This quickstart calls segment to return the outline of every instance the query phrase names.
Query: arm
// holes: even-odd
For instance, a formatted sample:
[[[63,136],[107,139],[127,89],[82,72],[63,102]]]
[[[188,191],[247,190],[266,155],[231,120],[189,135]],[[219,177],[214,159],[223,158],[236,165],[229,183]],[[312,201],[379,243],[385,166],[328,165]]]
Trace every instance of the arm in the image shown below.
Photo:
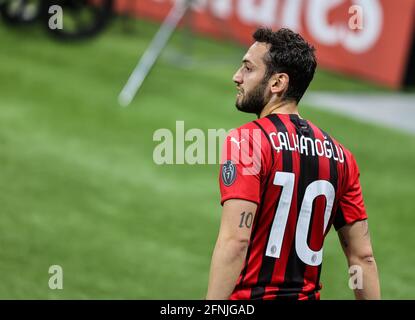
[[[339,238],[349,266],[360,266],[362,271],[362,289],[354,289],[354,293],[357,300],[372,299],[380,299],[380,288],[376,262],[374,258],[369,232],[367,220],[362,220],[344,226],[338,230]]]
[[[212,258],[210,272],[207,299],[223,300],[229,298],[233,291],[243,266],[246,256],[251,233],[253,222],[257,207],[257,204],[248,201],[236,199],[226,200],[223,207],[221,223],[219,233]]]

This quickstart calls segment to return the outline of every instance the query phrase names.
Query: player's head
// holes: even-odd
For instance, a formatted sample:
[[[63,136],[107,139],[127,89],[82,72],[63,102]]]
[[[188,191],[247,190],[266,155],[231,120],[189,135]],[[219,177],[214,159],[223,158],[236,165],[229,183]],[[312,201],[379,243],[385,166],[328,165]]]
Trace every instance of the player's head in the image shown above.
[[[236,100],[236,107],[241,111],[259,115],[264,107],[272,100],[276,102],[287,101],[291,101],[298,104],[313,78],[316,67],[316,60],[313,47],[306,42],[300,35],[288,29],[283,28],[275,32],[267,28],[259,28],[253,35],[255,42],[249,49],[243,58],[242,65],[233,76],[233,80],[237,85],[239,91]]]

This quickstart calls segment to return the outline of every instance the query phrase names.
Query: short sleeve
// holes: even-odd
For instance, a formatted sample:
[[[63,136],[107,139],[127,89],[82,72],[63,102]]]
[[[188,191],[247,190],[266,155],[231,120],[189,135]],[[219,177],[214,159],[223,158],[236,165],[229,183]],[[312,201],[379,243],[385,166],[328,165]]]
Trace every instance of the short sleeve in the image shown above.
[[[248,126],[236,129],[230,132],[223,143],[221,162],[219,176],[219,180],[221,196],[221,204],[230,199],[241,199],[253,202],[259,204],[260,200],[261,177],[262,173],[261,154],[261,129]]]
[[[352,154],[349,151],[346,157],[346,170],[345,177],[346,181],[345,185],[345,189],[339,201],[338,208],[335,215],[334,226],[337,231],[346,224],[350,224],[356,221],[367,219],[367,214],[365,209],[361,186],[359,178],[360,174],[356,161]]]

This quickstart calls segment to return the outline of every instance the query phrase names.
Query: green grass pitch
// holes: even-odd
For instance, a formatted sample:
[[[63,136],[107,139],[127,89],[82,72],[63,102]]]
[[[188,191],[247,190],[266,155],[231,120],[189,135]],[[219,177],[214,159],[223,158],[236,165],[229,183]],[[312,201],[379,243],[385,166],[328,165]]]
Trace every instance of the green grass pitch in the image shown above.
[[[132,69],[158,27],[154,24],[137,22],[134,36],[122,33],[118,23],[113,24],[109,31],[94,41],[71,45],[54,42],[39,30],[24,29],[16,31],[0,27],[0,299],[202,299],[206,291],[210,260],[220,221],[220,211],[218,183],[218,165],[184,165],[156,166],[151,155],[157,143],[152,140],[153,132],[160,128],[175,128],[175,120],[184,120],[186,128],[219,128],[230,129],[252,120],[251,116],[236,112],[234,101],[236,91],[231,78],[241,59],[245,49],[231,44],[193,37],[191,44],[180,31],[175,35],[130,107],[121,109],[117,104],[117,96]],[[383,298],[391,299],[410,299],[415,297],[413,284],[415,280],[413,247],[415,158],[415,137],[388,129],[355,121],[332,113],[318,111],[310,106],[301,106],[303,115],[324,129],[354,152],[361,170],[361,179],[370,223],[372,239],[380,273]],[[353,293],[348,287],[346,262],[335,233],[332,229],[325,244],[322,277],[322,299],[353,299]],[[319,70],[311,89],[375,91],[384,89]],[[48,286],[48,267],[54,264],[62,265],[64,271],[63,290],[50,290]],[[194,63],[188,64],[175,58],[177,53],[186,51]]]

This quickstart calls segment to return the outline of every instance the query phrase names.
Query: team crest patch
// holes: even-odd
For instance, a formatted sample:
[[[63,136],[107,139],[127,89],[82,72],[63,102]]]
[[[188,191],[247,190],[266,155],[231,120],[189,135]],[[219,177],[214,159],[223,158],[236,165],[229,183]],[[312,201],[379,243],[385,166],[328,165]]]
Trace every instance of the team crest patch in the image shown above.
[[[234,164],[231,160],[228,160],[223,164],[222,169],[222,180],[225,186],[229,186],[232,185],[236,178],[236,168]]]

